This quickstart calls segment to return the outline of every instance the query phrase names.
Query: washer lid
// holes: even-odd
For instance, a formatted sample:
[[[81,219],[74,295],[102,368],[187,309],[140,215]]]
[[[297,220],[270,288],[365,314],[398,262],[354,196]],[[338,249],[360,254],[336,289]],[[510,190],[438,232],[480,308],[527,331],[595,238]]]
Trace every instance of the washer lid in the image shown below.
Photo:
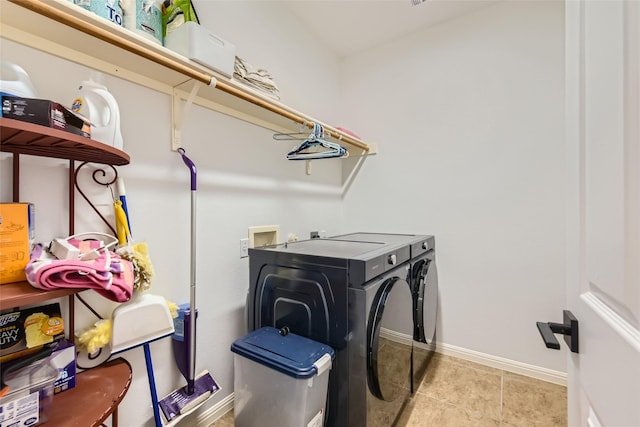
[[[346,241],[319,238],[288,243],[257,249],[270,250],[280,252],[336,258],[352,259],[362,257],[373,251],[384,249],[385,245],[381,242],[365,242],[344,240]]]
[[[324,361],[323,356],[328,355],[333,360],[335,354],[333,349],[329,346],[292,333],[281,335],[279,330],[272,327],[264,327],[250,333],[234,342],[231,347],[231,351],[270,368],[294,378],[309,378],[319,374],[319,363]]]
[[[330,238],[320,238],[308,240],[249,249],[250,262],[269,263],[281,265],[301,264],[330,266],[349,270],[349,286],[360,286],[376,277],[401,265],[410,259],[410,246],[406,243],[392,243],[388,242],[343,240]]]
[[[375,242],[389,244],[397,243],[402,244],[406,244],[415,242],[428,236],[409,234],[374,233],[366,232],[357,232],[330,237],[330,239],[337,240],[343,240],[365,242]]]
[[[435,240],[433,235],[406,234],[378,233],[364,232],[356,232],[330,237],[330,239],[335,240],[361,242],[375,242],[393,245],[409,245],[411,248],[411,258],[416,257],[430,250],[435,248]]]

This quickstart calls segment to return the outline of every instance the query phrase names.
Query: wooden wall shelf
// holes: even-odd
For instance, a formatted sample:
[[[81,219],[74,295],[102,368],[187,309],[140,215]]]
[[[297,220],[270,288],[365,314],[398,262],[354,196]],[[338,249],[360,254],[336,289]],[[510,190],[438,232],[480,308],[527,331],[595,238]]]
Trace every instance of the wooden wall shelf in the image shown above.
[[[66,289],[62,288],[55,290],[43,290],[35,288],[25,281],[5,284],[0,285],[0,310],[5,310],[28,305],[40,303],[48,300],[75,294],[82,290],[76,289]]]
[[[84,161],[95,163],[119,166],[128,164],[130,160],[129,155],[122,151],[89,138],[60,130],[17,120],[0,117],[0,151],[45,157]]]
[[[3,26],[2,37],[93,67],[136,83],[150,86],[162,86],[188,92],[194,84],[201,83],[195,103],[278,132],[299,132],[302,125],[312,129],[314,122],[322,125],[329,134],[328,138],[346,147],[352,155],[374,154],[375,150],[373,146],[352,135],[289,107],[242,84],[236,80],[225,77],[149,40],[75,5],[67,0],[11,0],[0,2],[0,21]]]

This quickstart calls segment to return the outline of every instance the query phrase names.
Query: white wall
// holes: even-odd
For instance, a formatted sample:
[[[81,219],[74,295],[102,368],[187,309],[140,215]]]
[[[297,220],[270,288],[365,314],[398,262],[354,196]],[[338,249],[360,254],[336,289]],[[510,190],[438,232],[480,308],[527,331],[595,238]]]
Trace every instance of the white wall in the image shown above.
[[[378,140],[381,154],[368,158],[345,200],[345,229],[435,234],[440,291],[439,340],[449,345],[559,371],[565,372],[565,351],[546,350],[536,328],[535,321],[560,321],[564,304],[564,235],[563,50],[564,40],[562,2],[503,2],[345,60],[342,82],[348,122],[368,140]]]
[[[339,160],[315,162],[311,176],[304,175],[304,162],[289,162],[284,158],[295,142],[277,142],[272,139],[272,132],[196,106],[192,108],[183,128],[183,147],[198,169],[197,216],[197,299],[199,308],[197,354],[197,371],[208,369],[223,388],[203,409],[216,404],[233,391],[233,362],[230,344],[245,333],[244,314],[245,293],[248,287],[248,259],[239,258],[239,239],[246,237],[248,226],[280,224],[283,240],[290,232],[305,238],[311,230],[323,229],[332,234],[342,233],[341,164]],[[102,74],[103,81],[119,102],[126,151],[131,157],[131,164],[117,169],[125,181],[134,240],[148,242],[156,276],[151,291],[177,303],[189,302],[189,276],[190,203],[189,172],[178,155],[170,150],[170,98],[164,94]],[[201,2],[198,12],[202,24],[237,44],[239,54],[253,65],[269,69],[280,87],[284,103],[329,123],[336,119],[335,102],[337,98],[338,62],[328,51],[307,36],[278,4],[258,2]],[[37,203],[37,240],[45,242],[54,237],[67,235],[67,216],[66,162],[23,156],[21,199]],[[28,71],[41,97],[70,104],[79,82],[89,77],[90,69],[2,39],[2,58],[18,63]],[[119,411],[121,425],[130,426],[152,425],[152,413],[142,347],[123,354],[133,365],[134,381]],[[158,395],[162,397],[186,383],[175,367],[168,338],[151,345]],[[105,229],[82,201],[78,201],[76,232]],[[3,153],[0,162],[2,185],[0,192],[3,201],[11,200],[11,157]],[[113,219],[109,190],[88,184],[84,185],[102,210]],[[106,316],[110,316],[113,305],[89,290],[82,294]],[[78,329],[96,321],[77,303]],[[301,67],[315,61],[320,61],[317,67]],[[80,182],[88,183],[87,173]]]
[[[563,353],[543,349],[534,321],[559,319],[564,300],[563,275],[562,5],[546,2],[501,4],[339,63],[276,2],[198,2],[198,14],[203,24],[238,46],[238,54],[253,64],[273,71],[285,103],[329,123],[347,126],[365,139],[380,143],[380,154],[367,159],[344,201],[340,194],[340,161],[314,162],[312,176],[305,176],[302,162],[286,162],[283,157],[292,144],[272,141],[271,132],[195,106],[185,124],[183,145],[198,167],[198,370],[209,369],[223,388],[207,409],[231,393],[233,385],[232,341],[244,333],[243,314],[249,262],[238,257],[239,242],[250,225],[280,224],[284,238],[290,231],[304,238],[311,229],[325,229],[330,235],[355,230],[436,234],[441,294],[440,337],[445,343],[563,372]],[[126,182],[134,239],[148,241],[157,277],[152,290],[176,302],[188,302],[189,270],[189,174],[178,155],[170,151],[170,99],[166,95],[104,75],[104,81],[120,103],[125,149],[131,156],[131,164],[118,170]],[[66,195],[64,162],[24,158],[22,199],[38,203],[38,239],[44,241],[66,233]],[[77,83],[90,76],[87,68],[2,40],[2,57],[24,65],[43,97],[63,101],[72,99]],[[124,353],[134,366],[134,382],[120,409],[121,425],[152,425],[142,348]],[[151,345],[160,397],[185,383],[173,365],[168,339]],[[9,201],[10,157],[2,155],[0,165],[2,177],[1,198]],[[80,202],[77,232],[101,226]],[[93,188],[90,194],[110,213],[108,190]],[[111,307],[89,292],[86,296],[109,315]]]

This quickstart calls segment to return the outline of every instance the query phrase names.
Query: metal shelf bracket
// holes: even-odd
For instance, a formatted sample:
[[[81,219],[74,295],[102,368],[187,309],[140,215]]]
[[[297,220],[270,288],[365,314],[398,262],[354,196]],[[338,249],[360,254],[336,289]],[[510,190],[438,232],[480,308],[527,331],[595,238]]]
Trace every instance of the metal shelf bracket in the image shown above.
[[[182,147],[182,127],[184,120],[196,97],[202,83],[198,81],[194,81],[194,84],[187,98],[184,106],[182,106],[183,97],[181,96],[177,86],[173,88],[171,112],[171,127],[172,131],[171,146],[172,151],[176,151]],[[217,84],[217,80],[213,76],[209,85],[214,88]]]

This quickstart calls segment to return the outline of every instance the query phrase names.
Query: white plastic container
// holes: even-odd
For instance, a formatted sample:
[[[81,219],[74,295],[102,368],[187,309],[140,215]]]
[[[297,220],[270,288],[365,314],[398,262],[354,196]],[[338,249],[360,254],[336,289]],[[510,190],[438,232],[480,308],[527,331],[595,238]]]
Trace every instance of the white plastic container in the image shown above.
[[[328,382],[334,351],[331,347],[294,334],[281,335],[276,328],[266,327],[257,330],[234,342],[231,347],[234,357],[234,418],[236,427],[323,427],[326,407]]]
[[[91,122],[91,139],[95,140],[114,147],[121,150],[123,149],[123,140],[120,129],[120,114],[117,102],[113,96],[106,87],[93,81],[83,81],[79,87],[79,91],[71,106],[72,111],[85,117]]]
[[[212,33],[202,26],[192,21],[187,21],[166,35],[164,42],[166,47],[204,66],[220,73],[228,77],[232,76],[235,64],[236,46]]]
[[[26,71],[18,65],[4,60],[0,60],[0,95],[7,95],[25,98],[38,98],[37,92],[30,79]]]

